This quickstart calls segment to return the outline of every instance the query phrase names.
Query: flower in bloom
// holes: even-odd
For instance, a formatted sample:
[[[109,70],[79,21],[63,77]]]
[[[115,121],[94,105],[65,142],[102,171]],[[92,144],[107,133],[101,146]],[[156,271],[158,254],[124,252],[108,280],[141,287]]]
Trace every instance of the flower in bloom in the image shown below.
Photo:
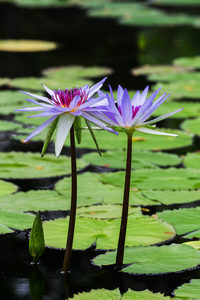
[[[104,94],[102,93],[98,97],[94,98],[92,97],[102,86],[106,78],[105,78],[93,86],[90,89],[88,85],[81,88],[68,89],[55,91],[50,89],[43,85],[44,88],[49,95],[48,97],[41,96],[25,92],[21,92],[27,95],[40,100],[39,103],[37,100],[29,99],[25,99],[28,101],[33,103],[37,105],[36,107],[29,107],[16,110],[19,111],[30,111],[41,112],[40,114],[34,115],[29,117],[50,117],[32,132],[25,140],[26,142],[38,134],[42,131],[51,123],[58,117],[57,131],[56,135],[55,148],[55,152],[57,157],[59,156],[65,141],[70,130],[73,124],[74,120],[76,116],[81,116],[87,120],[104,129],[109,130],[106,126],[101,120],[95,118],[95,113],[105,110],[105,104],[108,104]]]
[[[115,102],[111,86],[110,89],[110,95],[106,94],[109,104],[110,108],[110,112],[104,112],[105,117],[104,120],[107,123],[113,128],[119,131],[124,131],[131,134],[136,130],[142,132],[151,134],[177,136],[176,134],[171,134],[158,131],[151,129],[156,126],[149,126],[157,122],[165,119],[177,113],[183,109],[183,108],[177,110],[173,112],[165,114],[152,120],[148,121],[147,120],[154,111],[168,98],[170,94],[166,96],[166,93],[161,96],[156,100],[154,100],[161,88],[154,92],[147,98],[149,87],[147,86],[141,94],[138,90],[131,100],[127,90],[122,88],[119,84],[117,92],[117,99]]]

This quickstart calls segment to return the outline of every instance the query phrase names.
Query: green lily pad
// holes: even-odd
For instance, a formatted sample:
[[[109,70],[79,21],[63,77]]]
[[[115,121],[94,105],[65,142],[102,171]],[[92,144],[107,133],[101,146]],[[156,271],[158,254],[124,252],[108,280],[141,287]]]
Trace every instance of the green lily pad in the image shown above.
[[[187,203],[196,201],[200,200],[200,190],[177,190],[179,191],[173,190],[164,190],[166,191],[159,190],[155,191],[157,190],[152,191],[151,190],[147,191],[142,191],[143,196],[147,197],[147,198],[155,201],[159,201],[161,203],[165,205],[179,204],[183,203]]]
[[[137,300],[142,299],[155,300],[170,300],[170,297],[163,297],[165,296],[159,293],[152,293],[152,292],[148,290],[140,291],[129,290],[125,293],[122,296],[121,294],[119,290],[120,289],[110,290],[102,289],[98,289],[96,290],[92,290],[89,292],[84,292],[73,296],[73,300],[91,300],[97,300],[101,299],[108,300]]]
[[[0,153],[0,159],[1,175],[0,173],[1,178],[31,178],[48,177],[53,176],[51,177],[69,174],[71,173],[70,161],[70,157],[61,156],[58,158],[55,157],[55,155],[47,154],[42,159],[39,153],[31,153],[11,152],[6,153]],[[81,159],[77,159],[78,166],[77,164],[78,169],[84,168],[85,164]]]
[[[200,221],[199,217],[200,211],[200,207],[195,207],[197,208],[185,208],[171,211],[167,210],[157,214],[161,219],[167,222],[168,222],[174,226],[176,230],[179,235],[188,233],[192,231],[199,230],[200,230]]]
[[[14,233],[13,232],[15,231],[11,229],[6,226],[7,225],[0,224],[0,234]]]
[[[190,132],[199,136],[200,134],[200,118],[196,118],[191,120],[186,120],[181,124],[181,128],[187,131],[188,132]]]
[[[125,248],[124,259],[124,264],[132,264],[122,269],[122,272],[137,274],[156,274],[173,273],[182,271],[188,269],[195,268],[200,262],[200,252],[196,250],[192,247],[187,245],[181,244],[173,244],[169,246],[164,245],[160,247],[141,247]],[[94,259],[94,263],[97,265],[106,265],[115,263],[116,251],[114,252],[109,252]]]
[[[71,67],[60,67],[42,70],[42,74],[45,76],[39,78],[31,77],[17,78],[10,80],[9,85],[12,87],[20,88],[21,90],[25,90],[28,92],[30,89],[33,90],[44,92],[44,89],[41,84],[43,84],[53,90],[53,89],[58,90],[59,89],[64,89],[68,88],[69,89],[78,86],[83,86],[87,84],[91,86],[94,82],[88,78],[98,77],[102,76],[102,77],[112,73],[112,70],[108,68],[98,67],[90,67],[75,66]],[[25,95],[24,98],[25,100]]]
[[[13,131],[19,129],[23,128],[22,127],[21,125],[13,122],[8,121],[0,120],[0,131]]]
[[[183,159],[184,164],[185,166],[190,168],[199,169],[200,167],[200,162],[199,157],[200,159],[200,154],[199,152],[193,153],[189,153],[189,151]],[[200,184],[199,183],[196,187],[196,188],[200,188]]]
[[[190,145],[192,142],[192,137],[193,135],[179,130],[165,129],[160,129],[159,127],[159,131],[163,131],[169,133],[174,133],[180,136],[177,138],[169,136],[161,136],[142,133],[136,132],[133,135],[133,152],[135,149],[150,150],[173,149],[184,147]],[[126,148],[126,135],[123,133],[121,133],[117,136],[109,132],[101,130],[95,130],[94,132],[99,145],[100,149],[113,149],[117,150]],[[77,145],[77,147],[95,149],[95,144],[91,142],[91,138],[90,134],[87,130],[83,130],[82,139],[81,145]],[[67,140],[67,144],[69,145],[69,141]]]
[[[154,0],[153,3],[154,4],[158,4],[160,6],[164,5],[175,6],[186,6],[184,5],[189,6],[198,5],[199,7],[200,3],[199,0]]]
[[[177,299],[177,298],[186,300],[189,299],[193,300],[197,300],[199,299],[200,291],[200,280],[198,279],[193,279],[188,283],[186,283],[176,289],[174,293],[175,293],[175,298],[173,299]]]
[[[194,81],[199,81],[200,79],[200,72],[183,72],[181,73],[175,73],[157,74],[152,74],[148,76],[148,79],[151,81],[155,81],[172,82],[179,81],[183,82]]]
[[[106,3],[106,5],[96,6],[92,7],[89,11],[89,16],[96,17],[102,17],[104,18],[113,17],[117,18],[119,23],[124,25],[147,26],[175,25],[180,25],[193,24],[194,19],[198,19],[182,14],[167,14],[162,11],[155,9],[143,4],[139,3],[125,3]]]
[[[1,224],[0,230],[3,230],[0,233],[7,233],[11,232],[9,228],[14,229],[22,230],[26,229],[31,228],[35,217],[33,214],[27,213],[16,212],[12,211],[0,210],[0,220]],[[8,227],[7,232],[5,226]]]
[[[134,152],[133,150],[132,161],[132,168],[136,169],[141,168],[154,168],[157,166],[173,166],[177,165],[181,163],[181,159],[176,155],[159,152],[141,151],[135,150]],[[82,157],[86,162],[94,165],[103,166],[114,168],[124,168],[125,170],[126,164],[126,152],[125,150],[122,150],[118,151],[110,151],[102,153],[102,155],[100,158],[96,153],[92,153],[86,154]]]
[[[78,207],[83,206],[87,206],[97,204],[99,203],[104,204],[122,204],[123,198],[123,187],[118,187],[108,184],[104,185],[101,181],[101,177],[95,174],[90,173],[86,173],[78,175],[78,196],[77,203]],[[151,205],[156,205],[154,200],[149,199],[145,196],[140,192],[134,189],[130,191],[130,205],[146,205],[144,206]],[[59,181],[55,186],[56,191],[69,199],[71,194],[71,179],[67,177]]]
[[[77,209],[77,216],[81,217],[85,217],[95,219],[106,219],[121,218],[122,210],[122,206],[120,205],[107,205],[103,204],[105,205],[95,205],[86,207],[82,207]],[[129,215],[133,213],[140,212],[140,208],[139,207],[133,208],[135,207],[129,207],[128,215],[129,213]]]
[[[183,98],[195,99],[199,99],[200,90],[199,81],[200,80],[191,80],[193,79],[186,81],[179,81],[166,83],[160,82],[156,83],[152,88],[155,90],[157,90],[161,85],[163,90],[167,93],[169,93],[173,94],[173,97],[178,99]]]
[[[145,65],[138,67],[131,70],[131,74],[132,74],[135,76],[144,75],[148,75],[148,79],[150,74],[151,75],[161,76],[163,75],[170,79],[170,76],[174,74],[181,74],[184,72],[188,71],[192,71],[194,69],[190,66],[185,66],[167,65]]]
[[[200,250],[200,241],[189,241],[184,243],[184,244],[191,246],[197,250]]]
[[[135,188],[143,190],[147,189],[158,190],[182,190],[195,189],[200,183],[200,170],[190,169],[182,169],[170,168],[168,169],[154,169],[153,172],[149,169],[144,169],[136,170],[132,172],[131,183],[131,188]],[[103,174],[101,178],[102,182],[106,184],[112,184],[115,186],[124,186],[124,180],[125,172],[121,171],[119,172]]]
[[[1,180],[0,181],[0,200],[2,196],[3,197],[6,197],[7,200],[7,196],[17,191],[18,187],[12,183]]]
[[[195,231],[190,233],[186,235],[183,236],[186,238],[190,238],[188,239],[196,238],[200,238],[200,230],[195,230]]]
[[[37,212],[38,211],[48,211],[65,210],[70,209],[70,198],[58,194],[57,192],[48,190],[36,190],[38,191],[19,192],[15,194],[0,197],[0,205],[1,209],[6,210],[10,210],[22,212],[33,211]]]
[[[117,249],[117,244],[118,234],[120,226],[120,219],[99,220],[93,219],[76,217],[76,225],[73,249],[86,249],[96,242],[97,249]],[[162,242],[173,238],[176,234],[173,227],[169,224],[152,217],[144,216],[138,212],[133,214],[129,215],[127,230],[126,244],[128,247],[141,245],[145,246]],[[59,248],[66,248],[66,241],[69,217],[65,219],[58,219],[51,221],[47,221],[43,223],[45,241],[47,246]]]
[[[44,51],[48,51],[53,50],[57,48],[57,44],[54,42],[47,41],[31,40],[0,40],[0,51],[13,52],[31,52]]]
[[[24,106],[32,106],[34,105],[27,101],[24,101],[24,96],[18,91],[13,91],[8,90],[4,91],[1,91],[0,94],[0,104],[1,114],[16,114],[20,112],[14,112],[14,109],[19,109],[23,107]]]
[[[191,57],[180,57],[173,60],[174,65],[177,66],[187,68],[192,68],[199,69],[200,67],[200,56],[195,56]]]

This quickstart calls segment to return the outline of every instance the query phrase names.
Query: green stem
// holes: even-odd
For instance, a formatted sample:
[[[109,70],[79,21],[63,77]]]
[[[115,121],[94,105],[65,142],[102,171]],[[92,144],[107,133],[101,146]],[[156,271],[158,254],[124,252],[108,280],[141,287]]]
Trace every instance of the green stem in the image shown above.
[[[68,233],[66,248],[64,257],[63,268],[63,272],[67,272],[69,270],[71,258],[73,241],[75,224],[76,213],[77,199],[77,180],[76,159],[76,152],[74,134],[74,127],[73,125],[70,131],[70,135],[71,155],[71,204],[70,215]]]
[[[123,264],[124,251],[126,234],[128,216],[129,200],[130,184],[131,174],[131,170],[132,150],[132,132],[131,134],[127,134],[127,152],[126,171],[125,179],[124,192],[123,205],[122,210],[122,214],[120,232],[119,236],[117,253],[116,260],[116,266],[122,266]]]

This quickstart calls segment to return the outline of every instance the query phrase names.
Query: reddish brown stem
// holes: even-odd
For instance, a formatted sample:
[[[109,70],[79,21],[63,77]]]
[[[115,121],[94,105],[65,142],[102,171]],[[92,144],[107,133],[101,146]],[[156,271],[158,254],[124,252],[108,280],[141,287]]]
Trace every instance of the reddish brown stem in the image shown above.
[[[74,233],[75,225],[76,214],[77,198],[77,180],[76,159],[76,152],[74,134],[74,127],[73,125],[70,131],[70,135],[71,155],[71,204],[70,215],[68,233],[66,248],[64,257],[63,268],[63,272],[67,272],[69,270],[70,266],[72,250]]]
[[[116,266],[122,266],[123,264],[124,251],[126,234],[128,216],[129,200],[130,184],[131,174],[131,170],[132,150],[132,134],[127,134],[127,152],[126,171],[125,178],[124,193],[121,223],[120,232],[119,236],[117,253],[116,260]]]

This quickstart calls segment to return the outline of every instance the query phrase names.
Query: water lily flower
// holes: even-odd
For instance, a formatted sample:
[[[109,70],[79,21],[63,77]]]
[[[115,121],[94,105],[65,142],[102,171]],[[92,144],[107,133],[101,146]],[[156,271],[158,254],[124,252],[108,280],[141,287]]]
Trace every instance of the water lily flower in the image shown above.
[[[45,97],[22,91],[21,92],[36,99],[40,100],[39,102],[35,100],[31,99],[25,99],[28,101],[33,103],[37,105],[36,107],[28,107],[16,110],[17,111],[23,111],[30,112],[28,111],[42,112],[39,114],[28,117],[50,117],[32,132],[25,140],[26,142],[38,134],[42,131],[51,123],[58,117],[57,131],[56,135],[55,148],[55,152],[57,157],[59,156],[69,132],[72,126],[76,116],[81,116],[90,122],[91,122],[101,128],[108,130],[106,126],[101,120],[95,118],[95,113],[100,111],[104,111],[105,106],[108,102],[104,94],[102,93],[95,98],[93,96],[102,86],[106,78],[105,78],[90,88],[87,84],[84,87],[71,89],[59,90],[58,91],[52,90],[47,87],[43,85],[44,88],[49,95],[49,97]]]
[[[156,100],[154,100],[161,88],[154,92],[147,98],[149,87],[147,86],[141,94],[138,90],[131,100],[127,89],[123,89],[119,84],[117,92],[117,99],[115,102],[112,89],[109,85],[110,91],[110,95],[106,94],[109,104],[110,108],[110,112],[104,112],[105,117],[104,121],[110,125],[110,126],[118,131],[123,131],[131,135],[136,130],[141,132],[158,135],[163,135],[178,136],[175,134],[171,134],[158,131],[154,130],[155,125],[151,126],[159,121],[163,120],[177,113],[183,109],[183,107],[173,112],[168,113],[156,118],[149,121],[146,121],[157,108],[168,98],[170,94],[166,96],[166,92]]]

